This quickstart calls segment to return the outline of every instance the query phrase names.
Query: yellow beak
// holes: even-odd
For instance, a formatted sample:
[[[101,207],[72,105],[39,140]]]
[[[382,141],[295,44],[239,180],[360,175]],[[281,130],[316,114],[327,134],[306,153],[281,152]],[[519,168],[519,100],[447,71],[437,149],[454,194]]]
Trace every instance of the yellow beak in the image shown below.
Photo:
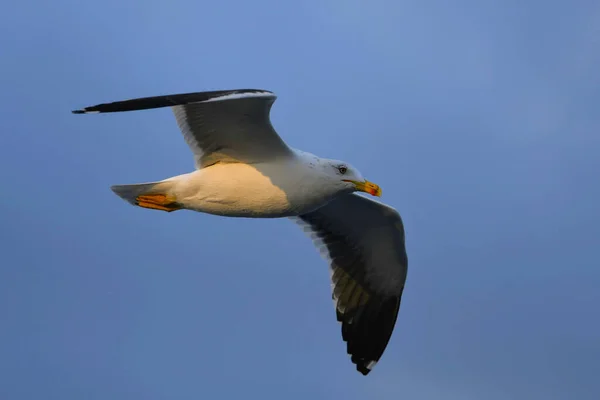
[[[380,197],[382,192],[381,188],[376,184],[368,181],[366,180],[363,182],[351,180],[344,180],[344,181],[353,183],[358,191],[360,191],[365,192],[377,197]]]

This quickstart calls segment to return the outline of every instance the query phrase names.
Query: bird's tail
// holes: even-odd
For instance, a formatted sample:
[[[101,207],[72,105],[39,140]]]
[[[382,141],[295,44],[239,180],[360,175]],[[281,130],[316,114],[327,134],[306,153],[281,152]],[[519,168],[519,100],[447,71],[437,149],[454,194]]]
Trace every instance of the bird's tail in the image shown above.
[[[169,212],[184,208],[178,202],[173,190],[175,182],[170,180],[126,185],[115,185],[111,187],[112,191],[120,197],[132,205],[151,209],[155,209]]]

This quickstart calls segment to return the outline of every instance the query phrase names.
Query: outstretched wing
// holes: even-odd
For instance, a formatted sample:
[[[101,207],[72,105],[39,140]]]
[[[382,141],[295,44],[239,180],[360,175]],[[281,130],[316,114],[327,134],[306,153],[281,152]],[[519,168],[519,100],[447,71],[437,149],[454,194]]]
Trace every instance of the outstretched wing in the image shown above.
[[[236,162],[253,163],[291,155],[291,150],[275,131],[270,122],[270,110],[276,98],[272,92],[252,89],[218,91],[189,93],[140,98],[96,105],[73,111],[77,114],[88,113],[105,113],[130,111],[168,107],[172,107],[178,125],[195,157],[197,168],[202,168],[218,162]]]
[[[333,297],[336,309],[337,320],[341,322],[343,340],[347,342],[347,351],[351,356],[351,360],[362,374],[367,375],[381,357],[388,343],[394,328],[398,313],[407,273],[407,258],[402,220],[396,210],[383,204],[354,194],[339,197],[313,212],[295,218],[312,237],[322,254],[330,263]]]

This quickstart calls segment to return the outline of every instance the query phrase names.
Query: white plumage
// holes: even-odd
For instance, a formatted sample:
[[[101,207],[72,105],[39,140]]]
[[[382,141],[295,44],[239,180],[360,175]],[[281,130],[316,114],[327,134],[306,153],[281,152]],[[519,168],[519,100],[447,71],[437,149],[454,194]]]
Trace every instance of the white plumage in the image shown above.
[[[406,278],[407,263],[402,222],[398,212],[386,205],[352,193],[359,190],[380,197],[381,188],[364,179],[358,170],[343,161],[322,158],[288,147],[271,125],[269,113],[276,96],[270,91],[245,89],[149,97],[103,104],[73,111],[78,114],[118,112],[168,107],[172,108],[178,125],[195,157],[196,171],[155,182],[112,186],[113,191],[131,204],[145,208],[169,211],[184,209],[231,217],[269,218],[290,217],[303,226],[330,264],[333,296],[338,321],[342,322],[342,334],[353,362],[361,373],[368,374],[384,352],[394,327]]]

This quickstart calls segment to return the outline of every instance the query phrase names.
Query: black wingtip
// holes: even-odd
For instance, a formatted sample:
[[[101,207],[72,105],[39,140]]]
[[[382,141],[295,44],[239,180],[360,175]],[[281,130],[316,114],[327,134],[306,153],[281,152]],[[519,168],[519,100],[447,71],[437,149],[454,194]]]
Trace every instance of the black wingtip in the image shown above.
[[[72,111],[73,114],[107,113],[116,112],[120,112],[142,110],[169,107],[218,99],[220,97],[226,98],[232,95],[239,95],[252,94],[257,97],[268,95],[267,97],[275,97],[274,93],[266,90],[252,89],[238,89],[234,90],[226,90],[206,92],[196,92],[148,97],[138,98],[108,103],[99,104]]]
[[[364,376],[368,375],[371,371],[371,370],[367,368],[363,365],[357,365],[356,369],[357,369],[358,373],[359,372]]]

